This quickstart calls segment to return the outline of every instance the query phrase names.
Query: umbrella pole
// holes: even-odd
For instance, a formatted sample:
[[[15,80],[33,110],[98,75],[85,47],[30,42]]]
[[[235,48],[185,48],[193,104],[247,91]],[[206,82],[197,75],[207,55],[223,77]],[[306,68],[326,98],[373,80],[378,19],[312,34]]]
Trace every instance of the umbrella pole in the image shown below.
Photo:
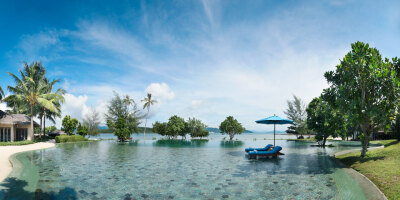
[[[275,122],[274,124],[274,148],[275,146]]]

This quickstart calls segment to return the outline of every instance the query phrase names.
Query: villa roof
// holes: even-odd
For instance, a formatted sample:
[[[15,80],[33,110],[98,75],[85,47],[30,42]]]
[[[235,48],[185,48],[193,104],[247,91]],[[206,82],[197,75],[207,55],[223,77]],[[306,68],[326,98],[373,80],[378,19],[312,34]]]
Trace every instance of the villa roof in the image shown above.
[[[30,117],[24,114],[9,114],[5,112],[0,110],[0,126],[1,124],[6,125],[30,125]],[[39,127],[39,124],[34,121],[33,120],[35,128],[36,127]]]

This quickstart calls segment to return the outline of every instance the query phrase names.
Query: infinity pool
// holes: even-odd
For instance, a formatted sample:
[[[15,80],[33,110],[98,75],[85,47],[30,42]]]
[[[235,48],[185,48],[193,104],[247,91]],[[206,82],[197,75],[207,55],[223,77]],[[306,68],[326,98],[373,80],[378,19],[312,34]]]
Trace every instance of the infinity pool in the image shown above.
[[[254,136],[250,135],[238,137],[240,141],[228,142],[216,136],[209,140],[182,141],[158,140],[137,141],[128,143],[119,143],[115,141],[106,141],[60,144],[54,148],[34,151],[18,154],[12,158],[15,165],[12,173],[1,185],[0,198],[7,199],[147,199],[365,199],[366,195],[358,183],[343,171],[329,155],[341,150],[359,148],[359,142],[334,142],[335,147],[325,149],[309,146],[313,143],[277,140],[277,145],[282,146],[284,155],[276,159],[250,160],[245,157],[244,147],[261,147],[274,141],[262,139],[267,136]]]

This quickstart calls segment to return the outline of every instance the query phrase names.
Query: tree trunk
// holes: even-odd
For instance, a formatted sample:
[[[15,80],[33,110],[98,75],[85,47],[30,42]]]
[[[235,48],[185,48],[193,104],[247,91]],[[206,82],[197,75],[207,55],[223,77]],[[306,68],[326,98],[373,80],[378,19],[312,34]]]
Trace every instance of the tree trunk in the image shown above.
[[[42,127],[44,127],[43,130],[43,136],[46,137],[46,129],[45,131],[46,125],[46,121],[45,123],[46,119],[46,109],[44,109],[44,113],[43,122],[44,126]]]
[[[363,130],[364,136],[363,141],[360,142],[362,142],[362,146],[361,157],[364,157],[367,151],[368,146],[369,142],[370,132],[369,124],[368,122],[364,122],[361,126],[362,132]]]
[[[229,134],[230,140],[231,142],[233,140],[234,134]]]
[[[42,126],[43,116],[41,116],[40,119],[40,136],[41,138],[42,129],[43,131]]]
[[[326,145],[327,136],[326,138],[324,135],[322,147],[325,147]]]
[[[34,132],[33,117],[33,105],[30,105],[30,113],[31,129],[31,134],[28,134],[28,140],[29,140],[33,141],[34,137]]]

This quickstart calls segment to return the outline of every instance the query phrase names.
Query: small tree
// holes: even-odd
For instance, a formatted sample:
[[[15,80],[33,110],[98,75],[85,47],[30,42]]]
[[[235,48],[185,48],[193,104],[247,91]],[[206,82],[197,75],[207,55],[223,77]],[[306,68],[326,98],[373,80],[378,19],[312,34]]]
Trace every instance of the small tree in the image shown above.
[[[287,103],[288,107],[286,111],[283,112],[287,115],[288,119],[293,121],[294,125],[290,126],[286,132],[289,133],[293,133],[297,135],[298,134],[302,135],[308,133],[307,123],[306,121],[307,119],[306,106],[301,99],[294,95],[293,96],[293,100],[288,100]]]
[[[84,125],[88,127],[88,136],[90,139],[90,136],[98,135],[100,132],[98,126],[99,128],[100,122],[100,114],[95,110],[97,109],[91,108],[89,112],[85,117],[83,121],[84,121]]]
[[[155,133],[157,133],[161,135],[162,136],[166,136],[167,134],[167,124],[166,122],[162,123],[161,123],[157,121],[153,124],[152,132],[153,131]]]
[[[45,132],[49,133],[57,130],[56,126],[52,125],[54,126],[50,126],[45,128]]]
[[[190,134],[191,138],[195,138],[198,137],[202,138],[203,137],[207,137],[209,134],[208,130],[206,130],[206,125],[201,122],[200,120],[193,118],[189,118],[189,119],[186,124],[187,132]]]
[[[128,140],[131,134],[131,132],[128,127],[126,121],[126,119],[122,118],[118,118],[117,122],[115,123],[113,123],[109,121],[107,121],[107,124],[108,126],[113,128],[114,129],[114,133],[117,137],[119,141],[123,142]]]
[[[240,134],[245,131],[245,129],[237,120],[232,117],[234,116],[229,116],[220,124],[219,128],[221,132],[221,134],[228,134],[231,140],[233,139],[234,135],[239,134]]]
[[[107,126],[114,130],[114,134],[120,138],[119,135],[125,135],[125,128],[129,129],[130,134],[138,132],[138,125],[140,124],[140,120],[139,111],[136,104],[134,100],[133,101],[127,94],[125,98],[121,98],[118,93],[114,93],[114,97],[110,101],[107,107],[107,113],[105,114],[105,118],[107,122]],[[121,124],[117,124],[121,119],[125,120],[124,129],[118,129],[118,135],[117,135],[116,131],[117,131],[116,127],[123,125]],[[120,137],[124,141],[127,137]]]
[[[343,115],[336,109],[320,97],[318,98],[314,98],[310,103],[307,109],[306,108],[307,114],[307,119],[308,127],[312,129],[312,130],[316,132],[316,136],[315,137],[321,146],[325,147],[326,141],[329,136],[336,137],[345,134],[346,130],[345,119]]]
[[[86,125],[79,123],[78,122],[77,130],[77,134],[78,134],[85,137],[87,134],[88,136],[89,131],[88,127]]]
[[[66,115],[62,121],[62,130],[66,132],[69,135],[71,135],[74,131],[76,128],[78,124],[79,123],[77,119],[73,118],[72,118],[68,115]]]
[[[175,116],[170,117],[168,122],[167,125],[167,134],[172,137],[177,138],[178,135],[184,137],[186,136],[186,127],[184,119],[177,116],[177,115],[173,115]]]

